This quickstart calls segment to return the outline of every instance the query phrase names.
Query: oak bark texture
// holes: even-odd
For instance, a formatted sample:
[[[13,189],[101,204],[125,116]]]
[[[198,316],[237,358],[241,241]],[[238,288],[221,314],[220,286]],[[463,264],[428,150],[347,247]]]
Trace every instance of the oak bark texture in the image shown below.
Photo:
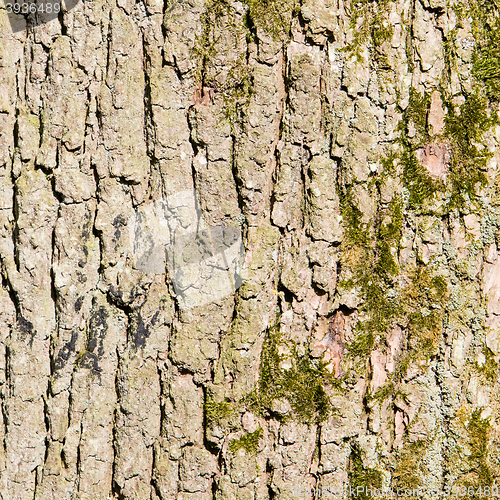
[[[80,2],[74,9],[43,25],[11,34],[6,11],[0,6],[0,246],[2,285],[0,289],[0,497],[4,500],[197,499],[267,499],[370,498],[369,493],[351,494],[348,486],[448,488],[456,485],[493,486],[500,466],[497,369],[500,315],[499,198],[497,188],[500,130],[493,120],[498,107],[481,65],[475,76],[473,54],[479,43],[467,1],[461,19],[455,4],[439,0],[369,1],[305,0],[300,4],[240,2],[94,0]],[[180,309],[168,274],[145,273],[133,267],[126,225],[134,211],[149,202],[194,189],[206,223],[242,227],[248,278],[236,292],[196,308]],[[299,358],[323,369],[329,406],[325,418],[301,419],[287,394],[264,406],[247,403],[262,378],[261,362],[271,331],[280,331],[280,370],[286,373]],[[484,119],[482,134],[458,136],[452,124]],[[458,154],[471,143],[478,147],[468,164]],[[475,96],[484,106],[466,116],[464,107]],[[485,174],[466,185],[464,177],[473,168]]]

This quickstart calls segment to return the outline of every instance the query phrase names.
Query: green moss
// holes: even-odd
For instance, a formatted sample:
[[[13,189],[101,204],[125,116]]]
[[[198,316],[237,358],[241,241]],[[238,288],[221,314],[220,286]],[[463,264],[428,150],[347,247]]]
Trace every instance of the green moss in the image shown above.
[[[396,390],[393,381],[386,383],[379,387],[370,399],[376,400],[381,403],[395,395]]]
[[[75,367],[78,367],[85,357],[85,355],[89,352],[87,349],[83,349],[77,353],[75,359],[75,364],[74,362]]]
[[[358,368],[364,368],[366,358],[392,325],[397,323],[406,327],[409,343],[409,353],[401,362],[394,383],[398,383],[411,362],[419,358],[428,359],[434,352],[438,343],[443,322],[443,313],[447,299],[447,285],[442,277],[433,275],[431,267],[420,265],[409,271],[409,283],[403,289],[398,281],[399,269],[396,256],[400,247],[401,231],[403,220],[402,202],[396,196],[387,208],[380,209],[377,217],[378,225],[375,232],[375,241],[369,243],[368,234],[361,225],[359,212],[355,206],[349,211],[344,207],[347,238],[344,251],[348,254],[350,246],[356,246],[357,260],[348,262],[353,270],[354,276],[348,281],[339,283],[345,288],[357,287],[362,298],[362,303],[359,308],[360,318],[356,326],[356,337],[347,347],[348,355]]]
[[[381,68],[390,67],[388,63],[382,47],[384,43],[392,38],[393,34],[393,29],[392,25],[387,18],[388,5],[390,4],[389,0],[382,0],[375,2],[368,0],[362,0],[354,5],[350,17],[350,27],[353,31],[353,40],[344,50],[356,55],[358,62],[362,63],[361,50],[363,46],[368,46],[373,60],[377,61]]]
[[[467,425],[467,430],[469,441],[469,453],[468,460],[475,470],[479,484],[484,486],[492,484],[492,474],[487,464],[489,435],[491,430],[490,418],[483,419],[481,416],[482,409],[478,408],[473,412]]]
[[[407,352],[399,361],[396,373],[390,383],[376,398],[389,398],[391,389],[397,394],[399,383],[412,363],[429,360],[435,353],[441,340],[448,295],[445,279],[436,275],[432,267],[420,264],[409,272],[409,281],[404,285],[399,278],[398,254],[405,209],[418,213],[436,213],[441,216],[454,210],[470,213],[471,209],[480,208],[479,190],[487,185],[486,168],[491,154],[483,144],[485,133],[500,121],[492,106],[500,76],[500,31],[498,1],[494,5],[482,0],[471,0],[476,46],[474,54],[474,75],[478,83],[472,92],[464,93],[465,101],[460,107],[446,91],[449,87],[445,73],[439,90],[447,112],[444,128],[439,136],[431,136],[428,122],[431,93],[420,94],[411,88],[407,107],[400,109],[403,117],[399,126],[400,135],[391,154],[381,161],[383,172],[371,179],[369,185],[379,187],[386,177],[400,175],[404,188],[404,200],[397,199],[388,207],[380,205],[373,220],[367,222],[354,200],[351,186],[339,186],[341,207],[346,237],[342,249],[342,265],[352,270],[352,276],[338,284],[341,289],[357,288],[361,301],[355,339],[347,348],[349,357],[355,360],[355,366],[366,366],[366,358],[375,347],[384,349],[385,333],[395,324],[401,325],[408,340]],[[386,2],[362,1],[356,4],[351,15],[351,28],[355,30],[353,43],[346,49],[360,56],[360,51],[365,45],[371,50],[375,40],[380,47],[390,34],[390,30],[376,34],[375,30],[382,26]],[[432,177],[417,157],[418,149],[434,144],[441,145],[451,152],[445,181]],[[457,54],[456,33],[452,29],[445,43],[446,63],[451,72]],[[496,375],[496,367],[489,361],[484,366],[486,381]],[[431,203],[436,199],[441,202],[434,207]],[[463,17],[468,16],[468,11],[464,10]]]
[[[232,403],[227,399],[223,401],[217,402],[209,396],[207,396],[204,405],[205,415],[207,423],[215,423],[219,424],[224,421],[228,419],[236,413],[236,409]]]
[[[263,429],[259,426],[257,430],[251,433],[247,433],[240,438],[231,440],[229,448],[232,453],[235,453],[243,448],[248,455],[256,455],[258,450],[258,445],[259,441],[263,434]]]
[[[374,394],[371,394],[369,390],[366,395],[367,402],[374,401],[381,405],[388,400],[394,401],[399,398],[403,401],[408,404],[408,394],[399,388],[398,387],[400,379],[395,373],[389,375],[389,381],[385,383],[376,390]]]
[[[196,72],[197,80],[204,86],[210,86],[213,82],[209,70],[214,58],[217,54],[217,46],[225,28],[235,30],[236,26],[232,20],[234,16],[234,11],[228,0],[208,0],[200,19],[202,28],[201,33],[196,36],[194,45],[192,50],[194,56],[197,60]]]
[[[393,489],[402,489],[415,490],[423,486],[423,479],[428,472],[428,468],[425,464],[424,457],[429,445],[428,440],[418,440],[418,441],[407,443],[396,454],[394,471],[392,477],[392,485]],[[418,496],[408,498],[419,498]]]
[[[302,423],[323,422],[328,418],[332,411],[332,407],[324,386],[328,383],[338,388],[339,382],[325,368],[325,363],[320,363],[316,366],[311,361],[308,354],[300,356],[293,344],[284,340],[278,326],[274,325],[269,331],[261,352],[260,375],[257,388],[247,399],[247,406],[260,414],[271,411],[273,400],[285,398],[290,403],[293,413],[292,418]],[[292,365],[288,368],[283,368],[282,364],[285,360]],[[280,349],[291,353],[287,356],[280,353]]]
[[[402,125],[405,126],[403,130],[406,135],[405,139],[409,139],[408,132],[410,128],[414,128],[415,134],[419,141],[427,141],[429,137],[427,126],[427,114],[429,110],[431,95],[428,93],[421,94],[411,87],[409,95],[409,101],[403,115]]]
[[[403,219],[402,204],[399,198],[395,196],[389,205],[386,211],[382,211],[383,220],[379,226],[376,245],[376,252],[377,258],[374,270],[376,275],[382,278],[384,282],[392,286],[393,282],[392,277],[397,276],[399,272],[399,267],[393,255],[394,250],[398,251],[400,248],[400,243]]]
[[[496,28],[496,34],[489,39],[485,46],[478,50],[474,60],[473,71],[475,77],[481,80],[485,83],[487,93],[490,98],[495,101],[500,101],[500,38],[498,34],[500,26]]]
[[[437,192],[443,188],[443,183],[432,179],[426,170],[417,159],[414,148],[406,148],[402,154],[403,172],[402,178],[404,186],[408,189],[409,195],[409,200],[408,202],[409,208],[418,209],[422,207],[427,200],[432,200]]]
[[[457,478],[456,485],[458,489],[463,488],[475,492],[468,497],[477,500],[485,500],[490,496],[479,494],[480,488],[491,487],[494,483],[495,476],[490,466],[488,457],[489,453],[489,442],[491,431],[491,425],[489,417],[485,419],[481,417],[482,408],[478,408],[469,414],[465,415],[466,419],[463,424],[466,435],[466,452],[462,457],[462,465],[461,469],[465,471]],[[464,417],[462,414],[461,418],[463,421]]]
[[[496,0],[471,0],[469,8],[469,15],[472,14],[473,20],[473,31],[476,42],[473,54],[473,74],[475,78],[483,83],[487,94],[490,99],[497,102],[500,101],[500,6]]]
[[[364,365],[364,362],[370,354],[374,347],[375,343],[375,338],[372,332],[360,331],[358,330],[356,337],[347,347],[348,357]]]
[[[379,274],[375,274],[380,261],[377,259],[374,266],[367,269],[368,273],[362,275],[357,283],[361,288],[364,300],[363,304],[360,306],[360,310],[366,318],[358,322],[357,326],[358,332],[364,332],[374,337],[379,334],[385,333],[393,321],[400,315],[401,309],[401,304],[397,296],[391,294],[395,289],[395,283],[385,279],[388,276],[390,269]]]
[[[459,116],[451,106],[447,119],[447,127],[449,135],[457,138],[456,144],[460,167],[457,171],[459,175],[454,175],[454,205],[458,206],[468,197],[472,199],[476,197],[475,187],[486,185],[486,178],[483,172],[486,167],[486,162],[492,154],[477,147],[481,141],[484,133],[492,126],[500,123],[497,114],[488,112],[488,100],[497,103],[500,99],[500,6],[497,1],[471,0],[467,8],[459,9],[458,21],[466,16],[472,19],[472,31],[476,42],[474,47],[473,58],[473,74],[478,84],[472,93],[468,95],[465,104],[461,107]]]
[[[500,122],[496,113],[489,111],[489,100],[498,100],[500,85],[500,22],[498,6],[482,0],[471,0],[466,7],[459,5],[454,6],[459,25],[465,18],[472,19],[472,30],[476,41],[473,58],[473,73],[477,84],[471,93],[464,93],[465,101],[460,107],[455,106],[445,89],[449,87],[444,72],[441,92],[441,96],[446,107],[445,128],[440,138],[431,138],[428,129],[428,116],[430,101],[430,92],[420,96],[415,90],[410,90],[409,104],[404,111],[400,127],[401,159],[403,166],[402,180],[409,193],[409,207],[415,210],[423,208],[427,200],[431,200],[438,193],[445,194],[448,200],[445,213],[455,209],[462,210],[464,206],[479,205],[478,191],[487,184],[486,169],[487,160],[493,155],[481,144],[485,132]],[[447,185],[437,179],[433,179],[418,161],[415,153],[417,149],[434,141],[445,142],[451,151],[451,158],[447,180]],[[445,47],[446,64],[450,71],[455,71],[457,37],[455,31],[451,30],[446,40]],[[415,134],[410,137],[409,130],[414,129]]]
[[[394,375],[394,380],[401,381],[404,377],[412,363],[416,361],[418,357],[416,351],[410,350],[403,355],[398,361]]]
[[[253,82],[251,70],[247,64],[245,52],[241,53],[231,64],[223,81],[220,77],[221,68],[216,67],[215,57],[222,52],[230,53],[238,49],[240,41],[251,37],[244,20],[237,21],[237,15],[234,9],[227,0],[209,0],[205,5],[205,9],[201,16],[201,33],[196,37],[194,46],[192,50],[193,56],[197,61],[196,70],[196,77],[201,88],[214,88],[223,98],[222,115],[230,124],[233,134],[235,130],[235,125],[248,105],[253,91]],[[233,45],[227,42],[232,39]]]
[[[359,318],[355,328],[355,338],[347,347],[347,355],[353,362],[356,369],[365,369],[367,357],[376,346],[383,349],[387,331],[396,323],[406,331],[408,342],[408,352],[399,362],[396,375],[392,381],[395,391],[411,363],[420,359],[427,360],[434,354],[440,339],[445,307],[448,299],[447,288],[444,278],[434,275],[432,267],[420,264],[413,269],[407,270],[408,280],[405,286],[399,278],[398,254],[401,247],[402,228],[404,220],[403,200],[396,195],[388,206],[379,208],[371,227],[362,223],[362,213],[355,205],[349,189],[345,189],[341,202],[346,234],[343,244],[344,265],[349,266],[353,274],[352,278],[340,282],[339,287],[347,289],[356,287],[362,300],[359,308]],[[433,183],[427,191],[419,192],[415,189],[408,203],[411,207],[438,188]],[[417,108],[425,109],[426,104],[417,98],[418,103],[410,114],[418,126],[425,126],[425,118],[419,122]],[[388,158],[384,164],[389,169],[387,175],[394,174],[394,158]],[[424,185],[429,180],[426,174],[420,185]]]
[[[487,184],[486,172],[486,162],[493,155],[480,145],[485,132],[500,122],[496,113],[489,113],[487,96],[477,86],[460,107],[454,106],[443,90],[441,93],[447,112],[443,134],[439,141],[445,141],[451,152],[451,162],[449,166],[449,188],[441,180],[433,179],[419,162],[416,156],[416,149],[432,142],[428,130],[427,119],[430,101],[430,94],[419,95],[415,90],[410,91],[410,98],[400,126],[401,134],[400,140],[402,152],[401,159],[403,166],[402,180],[409,193],[409,206],[413,209],[422,208],[425,202],[432,199],[438,192],[443,193],[448,192],[450,198],[445,211],[462,208],[478,201],[477,191]],[[415,133],[414,137],[409,137],[410,128],[414,129]]]
[[[197,62],[196,67],[196,77],[201,88],[212,88],[223,97],[222,115],[231,126],[232,133],[236,132],[236,124],[243,122],[242,118],[253,93],[253,73],[247,62],[247,51],[243,50],[235,59],[234,54],[241,46],[246,38],[247,43],[256,38],[256,27],[271,35],[274,39],[284,41],[289,35],[293,17],[299,4],[294,0],[243,0],[248,9],[241,17],[227,0],[208,0],[200,19],[202,30],[196,37],[192,53]],[[227,53],[226,61],[230,61],[230,66],[224,78],[221,78],[222,68],[216,66],[215,58],[222,53]]]
[[[246,54],[241,54],[229,71],[225,82],[221,90],[224,104],[223,109],[223,113],[225,118],[230,125],[233,135],[236,130],[236,125],[241,119],[249,105],[252,96],[254,92],[253,87],[253,77],[250,69],[246,63]]]
[[[346,232],[346,238],[345,240],[347,244],[360,246],[363,248],[367,248],[370,240],[368,233],[367,235],[366,227],[362,222],[362,218],[363,214],[353,202],[351,189],[349,187],[339,193],[341,213],[343,219]]]
[[[404,291],[403,298],[407,312],[407,324],[409,348],[415,351],[416,357],[427,358],[434,354],[440,339],[444,317],[443,311],[447,301],[447,288],[446,281],[440,276],[434,276],[430,268],[419,264],[410,274],[411,282]]]
[[[349,466],[348,475],[350,486],[351,499],[358,500],[367,500],[374,498],[373,491],[375,489],[380,489],[382,486],[383,476],[381,472],[376,470],[376,469],[365,467],[363,463],[362,451],[356,443],[351,443],[351,452],[349,458]]]
[[[356,260],[347,263],[353,267],[354,277],[348,282],[342,283],[346,287],[357,287],[363,300],[360,307],[361,317],[356,326],[357,337],[348,347],[348,354],[350,358],[362,360],[370,353],[374,346],[378,335],[384,333],[390,325],[401,313],[401,306],[396,278],[399,273],[399,267],[396,260],[396,255],[400,247],[401,230],[403,218],[401,199],[395,197],[387,208],[380,209],[374,229],[375,233],[374,241],[370,241],[369,233],[361,223],[361,213],[347,195],[343,199],[346,233],[345,251],[347,255],[355,247]]]
[[[409,192],[409,197],[408,204],[410,208],[417,209],[423,206],[424,202],[433,198],[438,191],[444,189],[443,183],[432,178],[425,169],[419,162],[416,156],[416,150],[421,145],[429,142],[429,136],[427,128],[427,118],[430,102],[430,94],[421,95],[413,89],[410,89],[409,103],[403,114],[402,120],[399,126],[401,133],[400,140],[402,152],[401,157],[401,162],[403,166],[402,178],[403,184]],[[414,137],[410,137],[410,129],[414,130]]]
[[[487,168],[487,161],[492,155],[484,146],[480,146],[484,133],[500,121],[495,113],[489,115],[487,99],[477,87],[473,93],[466,97],[466,102],[457,111],[450,102],[446,102],[448,111],[445,121],[445,135],[450,141],[452,149],[452,156],[450,168],[450,177],[452,185],[452,193],[448,209],[460,208],[471,202],[477,202],[477,193],[479,188],[487,185],[487,178],[485,172]]]
[[[248,7],[248,18],[250,23],[258,27],[272,36],[276,40],[284,40],[289,37],[292,18],[298,7],[298,2],[294,0],[243,0]]]
[[[495,361],[494,357],[494,353],[485,345],[483,345],[482,350],[485,360],[481,365],[476,361],[474,364],[475,370],[480,374],[487,384],[493,384],[496,382],[498,375],[498,362]]]
[[[475,79],[485,90],[489,99],[495,102],[500,101],[500,3],[496,0],[469,0],[465,2],[455,2],[452,7],[457,17],[457,28],[463,27],[464,21],[471,22],[472,33],[475,41],[472,56],[472,72]],[[448,33],[445,45],[447,61],[450,68],[456,70],[457,51],[456,46],[458,42],[455,28]]]

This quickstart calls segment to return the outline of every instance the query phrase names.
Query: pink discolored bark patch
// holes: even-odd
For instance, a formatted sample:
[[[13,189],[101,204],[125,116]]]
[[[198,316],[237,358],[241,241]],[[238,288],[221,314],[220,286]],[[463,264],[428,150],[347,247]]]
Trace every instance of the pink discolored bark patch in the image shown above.
[[[444,180],[448,171],[451,158],[451,150],[448,144],[442,144],[432,143],[416,150],[416,155],[419,162],[428,172],[431,176],[439,179]]]
[[[329,362],[326,368],[331,372],[335,371],[335,377],[340,378],[344,373],[341,367],[341,362],[343,358],[345,350],[345,337],[344,333],[346,328],[346,318],[342,312],[339,309],[330,323],[328,332],[322,340],[318,341],[314,344],[314,348],[325,349],[324,361]]]
[[[200,85],[199,84],[191,98],[191,103],[196,106],[198,105],[203,106],[207,106],[213,103],[214,98],[215,90],[214,88]]]

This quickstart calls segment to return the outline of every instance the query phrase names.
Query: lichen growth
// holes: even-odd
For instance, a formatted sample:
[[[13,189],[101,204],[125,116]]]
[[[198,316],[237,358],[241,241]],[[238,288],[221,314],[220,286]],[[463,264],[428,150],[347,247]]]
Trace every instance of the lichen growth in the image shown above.
[[[88,351],[86,348],[81,350],[76,354],[74,365],[75,367],[79,367],[80,363],[81,364],[85,357],[88,352]]]

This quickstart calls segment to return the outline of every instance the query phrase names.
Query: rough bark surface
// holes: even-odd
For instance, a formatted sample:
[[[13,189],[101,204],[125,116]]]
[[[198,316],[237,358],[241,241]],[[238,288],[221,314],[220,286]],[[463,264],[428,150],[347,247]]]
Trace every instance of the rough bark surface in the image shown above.
[[[498,2],[429,0],[373,1],[311,0],[292,2],[204,0],[159,1],[95,0],[82,2],[50,22],[12,34],[6,9],[0,5],[0,364],[0,498],[4,500],[193,499],[369,499],[376,494],[368,488],[423,488],[414,498],[435,498],[430,489],[494,487],[500,475],[500,439],[498,365],[500,354],[500,222],[498,101],[500,89]],[[136,263],[128,226],[134,215],[160,201],[195,191],[198,220],[183,224],[182,199],[173,209],[185,232],[202,217],[206,227],[242,231],[245,273],[242,285],[230,294],[204,289],[204,299],[187,304],[175,290],[175,269],[151,272]]]

